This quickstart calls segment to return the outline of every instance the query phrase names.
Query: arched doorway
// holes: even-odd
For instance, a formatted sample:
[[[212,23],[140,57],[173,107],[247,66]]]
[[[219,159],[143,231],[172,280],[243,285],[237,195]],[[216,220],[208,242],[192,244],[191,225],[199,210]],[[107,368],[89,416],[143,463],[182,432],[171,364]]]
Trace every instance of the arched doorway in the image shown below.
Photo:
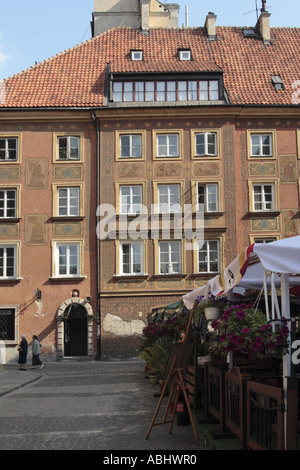
[[[73,304],[69,307],[67,307],[68,310],[66,319],[64,321],[64,357],[75,356],[88,356],[87,347],[87,320],[86,309],[79,304]]]
[[[93,325],[94,319],[91,305],[84,300],[77,297],[72,297],[61,304],[57,313],[57,354],[58,358],[76,356],[76,357],[80,356],[93,357]]]

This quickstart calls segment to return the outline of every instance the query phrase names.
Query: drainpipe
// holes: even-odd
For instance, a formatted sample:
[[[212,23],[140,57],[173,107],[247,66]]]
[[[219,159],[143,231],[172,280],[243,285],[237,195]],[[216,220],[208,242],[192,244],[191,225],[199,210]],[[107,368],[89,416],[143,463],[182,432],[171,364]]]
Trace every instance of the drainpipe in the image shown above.
[[[96,241],[96,255],[97,259],[96,263],[97,293],[97,354],[96,359],[100,361],[101,355],[101,324],[100,301],[100,290],[101,286],[100,277],[100,244],[98,238]],[[95,114],[93,110],[91,110],[91,116],[95,126],[96,132],[96,182],[96,194],[97,208],[100,204],[100,125],[96,118]],[[96,217],[96,227],[97,225],[97,215]]]

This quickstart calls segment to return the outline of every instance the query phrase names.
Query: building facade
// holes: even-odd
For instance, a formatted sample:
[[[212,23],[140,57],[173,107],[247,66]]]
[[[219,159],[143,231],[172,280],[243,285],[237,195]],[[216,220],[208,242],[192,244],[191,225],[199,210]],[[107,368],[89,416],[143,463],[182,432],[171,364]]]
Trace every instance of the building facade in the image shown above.
[[[131,2],[104,2],[96,0],[92,28],[94,38],[5,81],[6,101],[0,108],[0,230],[1,280],[0,333],[12,358],[21,334],[38,334],[46,355],[59,358],[74,356],[101,357],[135,357],[148,314],[155,307],[171,304],[221,271],[250,243],[278,239],[299,234],[300,141],[299,84],[299,29],[270,28],[270,14],[263,9],[257,25],[252,28],[216,27],[216,15],[209,13],[202,28],[174,28],[179,6],[147,0]],[[112,20],[113,28],[103,32],[103,18]],[[120,18],[127,19],[125,28]]]

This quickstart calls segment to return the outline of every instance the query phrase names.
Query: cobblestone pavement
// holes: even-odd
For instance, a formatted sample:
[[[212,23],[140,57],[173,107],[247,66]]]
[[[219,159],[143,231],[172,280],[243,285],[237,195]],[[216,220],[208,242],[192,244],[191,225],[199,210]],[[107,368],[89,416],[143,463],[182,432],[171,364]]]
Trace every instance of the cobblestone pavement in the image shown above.
[[[34,371],[41,378],[25,386],[0,397],[0,450],[135,450],[194,451],[209,450],[195,439],[191,425],[179,427],[175,418],[173,432],[169,434],[169,424],[153,426],[149,439],[145,439],[159,399],[153,395],[159,391],[159,385],[151,385],[145,375],[143,362],[137,361],[110,362],[92,361],[90,362],[60,362],[47,364],[43,371],[38,370]],[[11,365],[6,367],[6,371],[15,367]],[[17,371],[21,374],[26,374],[26,372]]]

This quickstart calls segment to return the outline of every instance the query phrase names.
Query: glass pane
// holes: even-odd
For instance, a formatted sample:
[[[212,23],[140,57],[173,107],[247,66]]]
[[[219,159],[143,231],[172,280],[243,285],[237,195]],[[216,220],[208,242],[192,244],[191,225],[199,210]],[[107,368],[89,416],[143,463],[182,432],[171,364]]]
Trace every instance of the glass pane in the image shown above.
[[[154,101],[154,82],[147,82],[145,83],[146,91],[146,101]]]
[[[174,81],[168,81],[167,84],[167,101],[176,101],[176,82]]]
[[[168,137],[169,143],[169,155],[172,156],[177,156],[179,155],[178,146],[178,135],[169,135],[169,139]]]
[[[195,135],[196,143],[196,155],[204,155],[205,153],[205,137],[204,133],[200,133],[202,134],[197,134]]]
[[[187,99],[187,82],[185,81],[179,81],[178,84],[178,100],[181,101],[186,101]]]
[[[133,135],[132,138],[132,151],[131,153],[132,157],[140,158],[142,156],[141,151],[141,136],[139,135]]]
[[[135,101],[140,102],[144,101],[144,82],[135,82]]]
[[[121,157],[130,157],[130,136],[128,135],[122,135],[124,136],[120,136],[121,155]]]
[[[156,99],[158,101],[166,101],[165,86],[165,82],[157,82],[157,86]]]
[[[133,83],[131,82],[124,82],[124,100],[125,102],[129,102],[133,101]]]
[[[77,160],[79,159],[79,151],[80,145],[79,147],[80,141],[79,137],[76,137],[70,136],[69,140],[70,142],[70,153],[69,155],[70,159]]]
[[[157,135],[157,155],[160,156],[167,156],[167,135]]]
[[[201,81],[199,82],[200,100],[208,100],[208,82],[206,81]]]
[[[15,139],[7,139],[8,155],[8,159],[11,160],[16,160],[17,158],[17,139],[13,138]]]
[[[195,81],[189,81],[188,84],[188,100],[192,101],[196,101],[197,99],[197,82]]]
[[[116,102],[122,102],[123,97],[122,96],[122,82],[118,82],[113,84],[113,101]]]
[[[58,138],[59,152],[59,159],[67,159],[67,138],[65,137],[60,137]]]

